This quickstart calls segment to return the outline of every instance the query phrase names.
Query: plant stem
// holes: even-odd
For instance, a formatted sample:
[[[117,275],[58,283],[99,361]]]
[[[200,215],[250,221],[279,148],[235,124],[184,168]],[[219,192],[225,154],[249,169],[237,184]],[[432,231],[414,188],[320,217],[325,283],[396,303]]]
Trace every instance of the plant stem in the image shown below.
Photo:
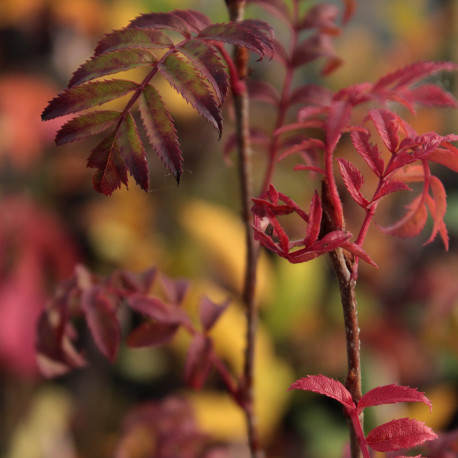
[[[260,458],[264,456],[260,443],[257,427],[256,417],[254,411],[254,394],[253,390],[254,372],[254,360],[257,319],[255,300],[256,270],[258,254],[258,244],[255,242],[251,225],[252,221],[251,212],[251,198],[253,194],[251,154],[249,127],[249,110],[248,95],[246,91],[240,91],[238,87],[233,93],[235,111],[239,177],[242,206],[242,217],[245,229],[246,241],[246,254],[243,293],[242,297],[246,310],[247,321],[245,359],[241,389],[241,405],[245,414],[250,452],[252,458]],[[243,80],[247,73],[247,67],[248,53],[246,49],[236,47],[234,51],[234,60],[239,80]],[[241,21],[244,14],[245,0],[225,0],[229,12],[231,21]]]
[[[356,281],[352,274],[353,268],[353,259],[346,255],[346,253],[341,247],[329,253],[337,279],[338,279],[344,318],[346,341],[348,371],[345,385],[352,396],[353,400],[356,406],[362,395],[361,378],[360,343],[359,335],[360,333],[358,322],[356,294],[355,295]],[[336,229],[334,220],[329,216],[333,214],[332,210],[333,200],[331,200],[328,184],[325,179],[323,183],[322,198],[325,217],[323,220],[323,231],[326,233]],[[350,436],[351,458],[361,458],[361,451],[357,436],[352,423],[349,421],[350,429]],[[362,429],[363,427],[363,414],[360,414],[360,423]]]

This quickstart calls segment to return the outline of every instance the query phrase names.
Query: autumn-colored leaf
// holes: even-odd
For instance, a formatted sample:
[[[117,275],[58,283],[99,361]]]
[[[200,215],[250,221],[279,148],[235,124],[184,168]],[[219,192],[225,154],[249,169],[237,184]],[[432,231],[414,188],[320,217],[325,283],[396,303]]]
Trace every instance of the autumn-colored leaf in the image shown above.
[[[80,86],[65,90],[52,100],[45,109],[42,114],[42,119],[47,120],[84,110],[95,106],[100,105],[120,97],[137,88],[137,84],[133,82],[121,80],[109,80],[107,81],[92,82]]]
[[[399,125],[397,121],[397,115],[387,110],[379,110],[373,109],[369,111],[368,116],[374,124],[378,132],[389,151],[393,153],[396,151],[399,144],[399,138],[398,133],[399,129]]]
[[[83,83],[102,76],[122,72],[139,66],[150,65],[157,62],[157,58],[150,50],[138,49],[125,49],[118,51],[94,56],[88,61],[77,69],[74,73],[68,85],[69,88],[80,85]]]
[[[325,127],[326,135],[326,145],[329,151],[333,151],[336,145],[339,140],[343,130],[346,128],[348,123],[350,119],[351,112],[351,108],[349,104],[343,101],[335,101],[331,105]]]
[[[338,381],[322,375],[310,375],[296,381],[290,386],[289,390],[296,389],[318,393],[334,399],[338,401],[343,405],[349,409],[354,409],[355,405],[351,396],[347,389]]]
[[[367,435],[366,440],[367,444],[374,450],[382,452],[394,451],[405,448],[410,448],[421,444],[426,441],[435,439],[437,436],[432,430],[423,423],[419,421],[407,418],[396,419],[375,428]]]
[[[317,192],[315,190],[312,200],[310,208],[309,217],[309,222],[307,226],[306,235],[304,241],[305,247],[310,247],[315,243],[318,238],[321,229],[322,209],[321,201]]]
[[[146,191],[148,190],[149,177],[145,151],[136,128],[136,125],[130,113],[126,113],[124,120],[120,124],[116,134],[116,140],[120,155],[125,164],[126,164],[129,171],[141,188]]]
[[[295,48],[291,61],[291,65],[298,67],[309,63],[321,57],[332,57],[335,53],[334,46],[331,37],[328,36],[321,33],[316,33],[306,39]]]
[[[106,54],[104,53],[113,52],[126,49],[133,49],[137,48],[142,49],[168,48],[173,46],[173,42],[169,37],[159,30],[149,29],[144,29],[133,27],[123,29],[114,31],[104,36],[99,42],[95,50],[95,55]]]
[[[401,181],[395,180],[388,180],[383,182],[382,186],[380,188],[374,196],[371,202],[374,202],[391,193],[403,190],[412,190],[411,188]]]
[[[203,386],[207,378],[212,367],[213,349],[212,341],[207,337],[200,334],[196,334],[193,339],[189,347],[185,367],[185,378],[187,385],[195,389],[201,389]]]
[[[392,385],[379,386],[365,393],[358,402],[357,408],[360,412],[364,408],[372,406],[402,402],[421,402],[429,406],[431,411],[432,406],[431,401],[421,392],[414,388],[392,384]]]
[[[356,150],[366,162],[375,174],[379,177],[383,176],[384,166],[384,162],[381,156],[381,153],[377,145],[372,145],[369,141],[370,135],[368,131],[353,131],[351,135],[352,143]]]
[[[175,10],[170,14],[180,17],[193,31],[198,32],[207,27],[211,24],[210,19],[204,14],[199,11],[193,10]]]
[[[107,130],[115,124],[119,119],[122,113],[113,111],[97,111],[79,116],[69,121],[61,127],[56,136],[56,144],[61,145],[67,143],[84,139],[90,136],[98,134]]]
[[[362,207],[367,209],[368,201],[361,193],[361,188],[364,182],[364,178],[362,174],[352,163],[345,159],[339,158],[338,161],[340,168],[341,173],[346,187],[350,194],[353,199],[357,203]]]
[[[152,85],[147,85],[142,93],[140,100],[140,111],[143,123],[147,132],[149,141],[157,155],[163,163],[179,182],[182,172],[182,166],[183,160],[181,150],[179,145],[173,120],[156,89]]]
[[[162,12],[154,12],[143,14],[134,19],[130,22],[128,27],[162,29],[166,29],[176,31],[188,37],[190,33],[190,28],[185,20],[177,15],[176,16],[173,11],[168,13]]]
[[[207,332],[212,328],[217,321],[221,315],[226,309],[230,303],[230,299],[226,299],[225,301],[220,304],[216,304],[206,296],[203,296],[200,301],[199,316],[204,329]]]
[[[162,273],[160,277],[163,288],[168,300],[171,304],[178,305],[182,304],[185,298],[187,292],[189,288],[189,281],[185,278],[176,278],[172,279]]]
[[[218,102],[209,87],[200,71],[189,61],[175,54],[170,54],[166,59],[160,62],[158,67],[160,72],[169,83],[173,87],[211,124],[212,124],[221,136],[222,130],[222,118]]]
[[[446,193],[443,185],[441,181],[435,176],[430,176],[430,186],[432,193],[432,199],[434,203],[434,208],[432,214],[433,220],[434,222],[432,232],[425,244],[431,243],[435,238],[441,227],[445,228],[443,220],[446,212],[447,203],[446,202]],[[446,250],[448,250],[448,237],[444,238],[443,236],[444,245],[445,243]]]
[[[114,304],[103,291],[96,287],[84,289],[81,295],[81,305],[85,315],[87,323],[96,344],[98,348],[104,356],[112,362],[116,359],[119,347],[121,336],[120,324],[116,316]]]
[[[215,91],[219,104],[222,104],[227,92],[229,83],[227,74],[223,65],[220,59],[212,47],[205,43],[197,40],[190,40],[177,48],[188,57],[211,85]]]
[[[158,346],[166,344],[174,337],[180,326],[179,324],[167,324],[150,321],[146,321],[132,331],[127,338],[127,346],[135,348],[139,348],[151,346]]]
[[[120,187],[122,182],[126,187],[128,183],[127,169],[119,150],[117,142],[117,137],[114,132],[104,139],[92,152],[87,161],[87,166],[91,168],[97,168],[97,171],[93,178],[93,185],[95,190],[106,195],[111,195],[114,190]]]

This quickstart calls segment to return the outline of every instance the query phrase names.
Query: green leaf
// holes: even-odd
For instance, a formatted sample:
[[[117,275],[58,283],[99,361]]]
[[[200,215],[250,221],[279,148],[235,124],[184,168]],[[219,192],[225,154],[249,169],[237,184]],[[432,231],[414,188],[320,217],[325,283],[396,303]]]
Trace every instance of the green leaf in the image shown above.
[[[159,71],[170,84],[206,119],[216,128],[220,136],[222,132],[222,118],[218,103],[212,91],[200,71],[188,61],[174,54],[170,54],[164,61],[160,62],[158,67]]]
[[[91,168],[97,168],[97,171],[93,178],[93,186],[95,190],[106,195],[111,195],[113,191],[121,186],[121,183],[128,184],[127,169],[120,152],[115,133],[112,133],[101,142],[92,152],[88,159],[87,166]]]
[[[146,156],[144,148],[137,131],[135,123],[130,113],[127,113],[124,121],[120,125],[117,134],[116,141],[120,154],[132,176],[133,176],[137,183],[143,190],[147,191],[148,189],[149,178],[148,173],[148,165],[146,160]]]
[[[151,145],[160,159],[167,168],[175,177],[178,183],[182,173],[182,164],[183,162],[181,150],[178,141],[173,120],[169,113],[156,89],[150,85],[147,85],[140,98],[140,104],[139,104],[141,116]]]
[[[173,43],[171,39],[161,31],[152,29],[144,29],[133,27],[118,30],[104,36],[99,42],[95,51],[95,55],[106,54],[104,53],[134,48],[149,49],[173,47]]]
[[[69,83],[69,87],[76,86],[88,81],[105,75],[117,73],[131,69],[140,66],[153,64],[158,61],[152,52],[148,50],[138,49],[125,49],[122,50],[94,56],[88,61],[79,67],[73,75]]]
[[[138,87],[136,83],[123,80],[109,80],[107,81],[93,82],[80,86],[68,89],[64,91],[51,101],[42,113],[42,120],[48,120],[68,114],[84,110],[95,106],[100,105],[120,97],[133,90]]]
[[[61,127],[56,136],[56,144],[61,145],[67,143],[84,139],[89,136],[98,134],[106,130],[115,124],[121,114],[120,112],[110,111],[96,111],[91,113],[82,115],[74,118]]]
[[[222,103],[227,92],[228,86],[228,77],[224,66],[218,56],[212,47],[201,41],[195,40],[191,40],[179,47],[179,50],[186,55],[210,83],[215,91],[219,103]]]

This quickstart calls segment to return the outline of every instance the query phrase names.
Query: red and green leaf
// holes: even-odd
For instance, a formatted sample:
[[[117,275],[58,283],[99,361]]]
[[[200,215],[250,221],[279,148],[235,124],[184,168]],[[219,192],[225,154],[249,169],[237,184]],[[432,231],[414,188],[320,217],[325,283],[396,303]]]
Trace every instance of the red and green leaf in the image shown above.
[[[61,93],[55,98],[49,102],[42,114],[42,120],[48,120],[65,115],[88,109],[98,105],[101,105],[124,95],[133,90],[137,89],[138,85],[133,82],[122,80],[105,80],[107,81],[91,82],[80,86],[67,89]]]
[[[130,113],[126,113],[124,120],[120,124],[116,136],[116,140],[120,155],[127,167],[127,168],[138,184],[143,190],[147,191],[149,182],[148,167],[145,151],[136,128],[136,125]]]
[[[173,42],[169,37],[159,30],[131,27],[119,30],[116,30],[111,33],[106,35],[99,41],[94,54],[97,55],[128,49],[146,49],[169,48],[173,46]]]
[[[174,175],[175,179],[179,182],[182,172],[182,166],[183,160],[181,150],[179,145],[173,120],[156,89],[152,85],[147,85],[142,93],[140,100],[140,111],[143,123],[147,133],[150,144],[155,151],[157,155],[170,172]]]
[[[158,60],[150,50],[138,49],[124,49],[119,51],[106,53],[107,54],[96,55],[77,69],[73,75],[69,83],[69,87],[77,86],[83,83],[102,76],[122,72],[140,66],[155,64]]]
[[[160,62],[158,67],[160,72],[169,83],[173,87],[208,121],[212,124],[221,136],[222,130],[222,118],[219,105],[214,94],[210,88],[202,74],[190,61],[178,56],[177,54],[170,54],[165,60]]]
[[[119,121],[121,114],[120,112],[110,111],[97,111],[79,116],[69,121],[61,127],[56,136],[56,144],[60,145],[71,142],[82,140],[90,136],[98,134],[107,130],[115,125]]]
[[[132,20],[129,24],[129,28],[133,27],[142,28],[163,29],[172,30],[180,33],[185,36],[189,36],[190,32],[189,26],[186,20],[175,14],[173,12],[154,12],[143,14]]]
[[[120,153],[116,134],[114,133],[104,139],[92,152],[87,161],[87,166],[91,168],[97,168],[97,171],[93,178],[93,186],[95,190],[106,195],[111,195],[114,190],[120,187],[122,182],[126,187],[128,183],[127,169],[123,159]]]

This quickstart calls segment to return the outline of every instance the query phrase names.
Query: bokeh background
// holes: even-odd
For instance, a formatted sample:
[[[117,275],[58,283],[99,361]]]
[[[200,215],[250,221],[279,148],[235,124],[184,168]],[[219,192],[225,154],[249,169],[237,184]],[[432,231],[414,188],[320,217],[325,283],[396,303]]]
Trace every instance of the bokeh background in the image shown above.
[[[190,8],[200,10],[216,21],[227,20],[223,0],[0,0],[0,455],[9,458],[110,458],[119,442],[124,418],[134,405],[151,400],[162,403],[177,393],[191,404],[199,429],[221,445],[217,456],[245,456],[243,417],[214,378],[202,392],[191,392],[183,385],[184,338],[179,337],[165,348],[137,350],[122,348],[118,361],[111,367],[93,348],[88,350],[90,366],[57,380],[46,380],[37,372],[34,349],[36,319],[59,282],[69,276],[79,261],[102,276],[119,267],[139,271],[154,265],[169,275],[191,278],[194,293],[204,292],[217,300],[239,292],[243,268],[243,232],[240,222],[235,157],[223,160],[223,144],[232,128],[229,109],[221,142],[209,126],[166,85],[161,89],[176,119],[185,158],[185,171],[179,189],[154,155],[150,153],[151,191],[143,194],[133,183],[109,197],[100,196],[91,187],[91,172],[85,166],[93,141],[54,147],[53,138],[62,121],[41,122],[40,115],[49,100],[64,88],[72,72],[91,55],[96,42],[103,34],[126,25],[130,19],[143,12]],[[432,415],[426,406],[400,405],[381,407],[367,413],[368,428],[397,417],[411,416],[424,421],[439,433],[454,435],[458,451],[458,251],[458,188],[456,175],[440,167],[435,172],[444,181],[448,194],[447,224],[451,237],[450,251],[446,254],[439,240],[425,247],[426,232],[411,241],[388,238],[373,227],[365,247],[381,269],[362,268],[358,294],[361,326],[364,390],[393,382],[418,387],[433,401]],[[258,292],[260,315],[256,388],[260,431],[269,457],[340,458],[348,433],[339,404],[311,394],[286,392],[296,377],[320,373],[342,380],[346,373],[343,324],[336,283],[325,258],[294,266],[263,253]],[[386,72],[419,60],[458,60],[458,3],[453,0],[386,0],[377,2],[360,2],[356,15],[334,43],[345,64],[323,82],[332,89],[364,81],[373,81]],[[219,352],[237,372],[242,365],[244,314],[236,300],[214,332]],[[426,109],[410,120],[418,132],[433,131],[444,134],[458,131],[458,117],[453,111]],[[291,171],[291,162],[279,166],[274,179],[279,188],[304,204],[313,189],[305,174]],[[253,76],[277,82],[282,78],[278,64],[267,62],[252,65]],[[391,221],[403,202],[395,200],[381,204],[378,222]],[[252,105],[257,121],[272,125],[275,115],[263,106]],[[439,75],[438,81],[457,96],[457,75]],[[357,227],[362,215],[350,207],[350,225]],[[316,83],[316,70],[299,77]],[[260,9],[250,8],[248,14],[259,15]],[[258,152],[254,160],[262,164],[263,156]]]

